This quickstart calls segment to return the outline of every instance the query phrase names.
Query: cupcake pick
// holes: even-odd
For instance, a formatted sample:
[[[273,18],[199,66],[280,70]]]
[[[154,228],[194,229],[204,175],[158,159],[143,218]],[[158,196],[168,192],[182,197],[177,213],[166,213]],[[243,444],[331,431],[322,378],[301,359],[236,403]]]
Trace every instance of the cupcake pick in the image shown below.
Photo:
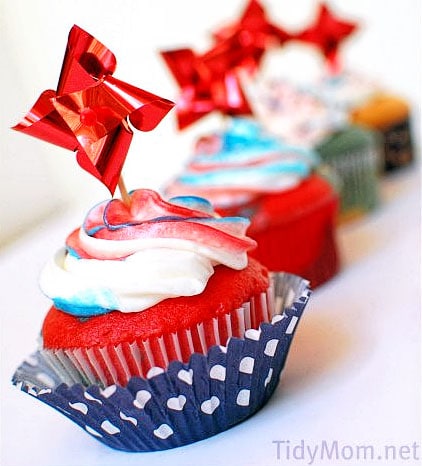
[[[313,44],[319,48],[325,57],[327,62],[328,68],[331,74],[338,74],[341,70],[341,65],[338,59],[338,51],[342,42],[354,32],[358,29],[356,23],[346,21],[336,17],[325,3],[320,3],[317,16],[313,24],[298,34],[294,37],[298,40]]]
[[[129,124],[141,131],[149,131],[155,128],[175,104],[169,101],[112,77],[116,67],[116,59],[113,53],[96,39],[75,24],[70,31],[57,89],[44,91],[26,116],[13,129],[76,152],[77,162],[82,168],[101,181],[113,195],[118,183],[124,202],[130,202],[121,174],[133,134]]]

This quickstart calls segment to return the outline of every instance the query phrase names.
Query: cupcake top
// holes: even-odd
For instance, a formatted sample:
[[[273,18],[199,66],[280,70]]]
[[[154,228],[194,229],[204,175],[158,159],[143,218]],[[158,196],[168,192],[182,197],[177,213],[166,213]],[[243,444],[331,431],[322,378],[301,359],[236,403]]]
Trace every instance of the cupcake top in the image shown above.
[[[313,147],[334,131],[346,124],[346,115],[344,111],[328,105],[314,94],[285,80],[272,79],[268,81],[255,85],[254,96],[252,100],[256,113],[266,130],[282,139],[285,143],[305,147]]]
[[[323,76],[310,90],[314,93],[331,107],[336,107],[348,111],[355,107],[361,105],[369,99],[381,92],[380,86],[375,81],[370,79],[355,72],[345,70],[338,74]]]
[[[380,130],[388,129],[391,125],[400,123],[409,118],[409,113],[410,109],[409,105],[403,98],[391,95],[381,94],[367,101],[364,105],[352,111],[350,117],[351,120],[356,123]]]
[[[194,194],[206,197],[216,206],[236,205],[245,202],[262,193],[275,192],[291,188],[299,184],[301,180],[307,177],[317,162],[317,155],[312,150],[284,143],[266,133],[256,122],[248,119],[235,118],[231,120],[227,130],[200,138],[197,143],[195,152],[184,171],[166,188],[167,194]]]
[[[52,299],[55,307],[73,315],[84,317],[103,314],[115,310],[123,312],[140,312],[167,298],[200,294],[205,289],[208,279],[214,274],[214,266],[221,264],[236,270],[244,269],[248,262],[247,251],[255,247],[255,242],[245,235],[249,220],[239,217],[218,217],[206,199],[190,196],[172,198],[167,203],[156,192],[149,190],[136,190],[130,194],[130,207],[118,199],[102,202],[90,210],[82,226],[68,236],[66,244],[45,267],[40,278],[40,287],[45,294]]]

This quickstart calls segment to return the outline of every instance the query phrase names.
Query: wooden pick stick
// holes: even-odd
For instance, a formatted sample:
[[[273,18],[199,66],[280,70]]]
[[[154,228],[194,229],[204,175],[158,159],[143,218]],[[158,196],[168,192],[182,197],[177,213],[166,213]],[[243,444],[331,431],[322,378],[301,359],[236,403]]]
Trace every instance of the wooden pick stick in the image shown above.
[[[120,192],[122,200],[126,206],[130,206],[131,202],[130,197],[127,190],[122,176],[120,175],[118,183],[118,185]]]

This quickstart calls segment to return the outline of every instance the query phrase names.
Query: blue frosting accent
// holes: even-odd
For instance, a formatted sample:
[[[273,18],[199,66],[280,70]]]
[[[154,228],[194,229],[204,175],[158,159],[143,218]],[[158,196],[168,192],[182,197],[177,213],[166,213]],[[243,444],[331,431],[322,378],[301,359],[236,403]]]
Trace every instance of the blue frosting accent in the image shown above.
[[[111,310],[99,307],[78,306],[65,300],[58,298],[53,300],[54,307],[67,313],[73,315],[77,317],[89,317],[101,315],[111,312]]]
[[[240,162],[248,160],[250,158],[263,156],[274,152],[295,153],[307,159],[307,163],[316,163],[318,159],[317,153],[313,150],[302,147],[287,144],[274,137],[265,133],[258,123],[250,120],[239,118],[233,118],[230,126],[227,130],[220,134],[222,145],[220,151],[212,154],[200,154],[196,155],[194,160],[196,164],[208,163]]]
[[[56,308],[74,316],[83,317],[88,317],[105,314],[117,309],[118,307],[114,296],[108,289],[102,289],[100,290],[88,290],[82,291],[76,296],[72,296],[67,298],[63,297],[56,297],[52,298],[53,303]],[[89,304],[98,301],[97,297],[99,293],[101,293],[102,301],[109,304],[105,307]]]
[[[98,226],[96,227],[95,227],[89,230],[86,230],[86,231],[89,236],[93,236],[99,231],[104,228],[102,227],[104,226]]]
[[[213,214],[213,207],[211,203],[207,199],[197,196],[176,196],[169,199],[168,202],[176,205],[202,211],[208,213]]]
[[[66,250],[69,255],[70,256],[75,258],[80,259],[80,255],[76,252],[76,250],[66,245]]]
[[[237,177],[248,175],[257,177],[259,174],[263,175],[268,174],[273,175],[290,173],[305,177],[310,173],[311,168],[309,164],[297,162],[276,162],[258,167],[227,168],[223,170],[219,170],[196,173],[186,173],[181,175],[179,179],[182,183],[194,185],[212,184],[215,185],[231,185],[233,180]]]

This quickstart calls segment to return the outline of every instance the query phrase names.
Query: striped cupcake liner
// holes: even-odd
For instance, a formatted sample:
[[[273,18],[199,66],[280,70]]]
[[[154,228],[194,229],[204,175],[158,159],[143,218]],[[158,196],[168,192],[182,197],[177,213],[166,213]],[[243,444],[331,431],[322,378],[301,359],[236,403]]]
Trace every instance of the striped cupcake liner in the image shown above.
[[[254,296],[240,307],[230,312],[202,322],[189,328],[181,329],[176,333],[145,339],[139,339],[129,343],[87,348],[74,348],[63,350],[54,350],[44,349],[40,350],[43,357],[60,376],[63,382],[67,384],[80,383],[86,386],[97,383],[104,387],[113,384],[126,385],[132,376],[146,377],[156,372],[157,368],[164,369],[174,360],[188,363],[190,356],[194,353],[206,354],[209,348],[215,345],[225,345],[230,337],[242,337],[246,330],[258,328],[261,322],[269,322],[274,314],[273,291],[271,287],[264,293]]]
[[[205,354],[193,353],[187,362],[171,361],[165,369],[157,366],[151,367],[143,377],[131,377],[127,385],[113,384],[105,388],[98,384],[84,385],[80,382],[65,383],[62,371],[57,371],[44,352],[38,351],[25,361],[16,371],[12,380],[20,389],[61,412],[98,440],[115,449],[134,452],[165,450],[201,440],[221,432],[246,419],[263,406],[277,386],[297,324],[309,300],[310,292],[307,281],[297,276],[284,273],[273,273],[272,278],[272,287],[274,306],[266,321],[262,322],[259,327],[246,329],[242,338],[230,336],[226,345],[216,344],[210,347]],[[65,371],[65,378],[69,377],[69,371]]]
[[[380,154],[378,148],[366,147],[356,151],[344,152],[341,156],[331,159],[329,163],[339,176],[342,185],[340,193],[340,219],[345,220],[354,213],[364,213],[374,210],[379,204],[379,192]]]

